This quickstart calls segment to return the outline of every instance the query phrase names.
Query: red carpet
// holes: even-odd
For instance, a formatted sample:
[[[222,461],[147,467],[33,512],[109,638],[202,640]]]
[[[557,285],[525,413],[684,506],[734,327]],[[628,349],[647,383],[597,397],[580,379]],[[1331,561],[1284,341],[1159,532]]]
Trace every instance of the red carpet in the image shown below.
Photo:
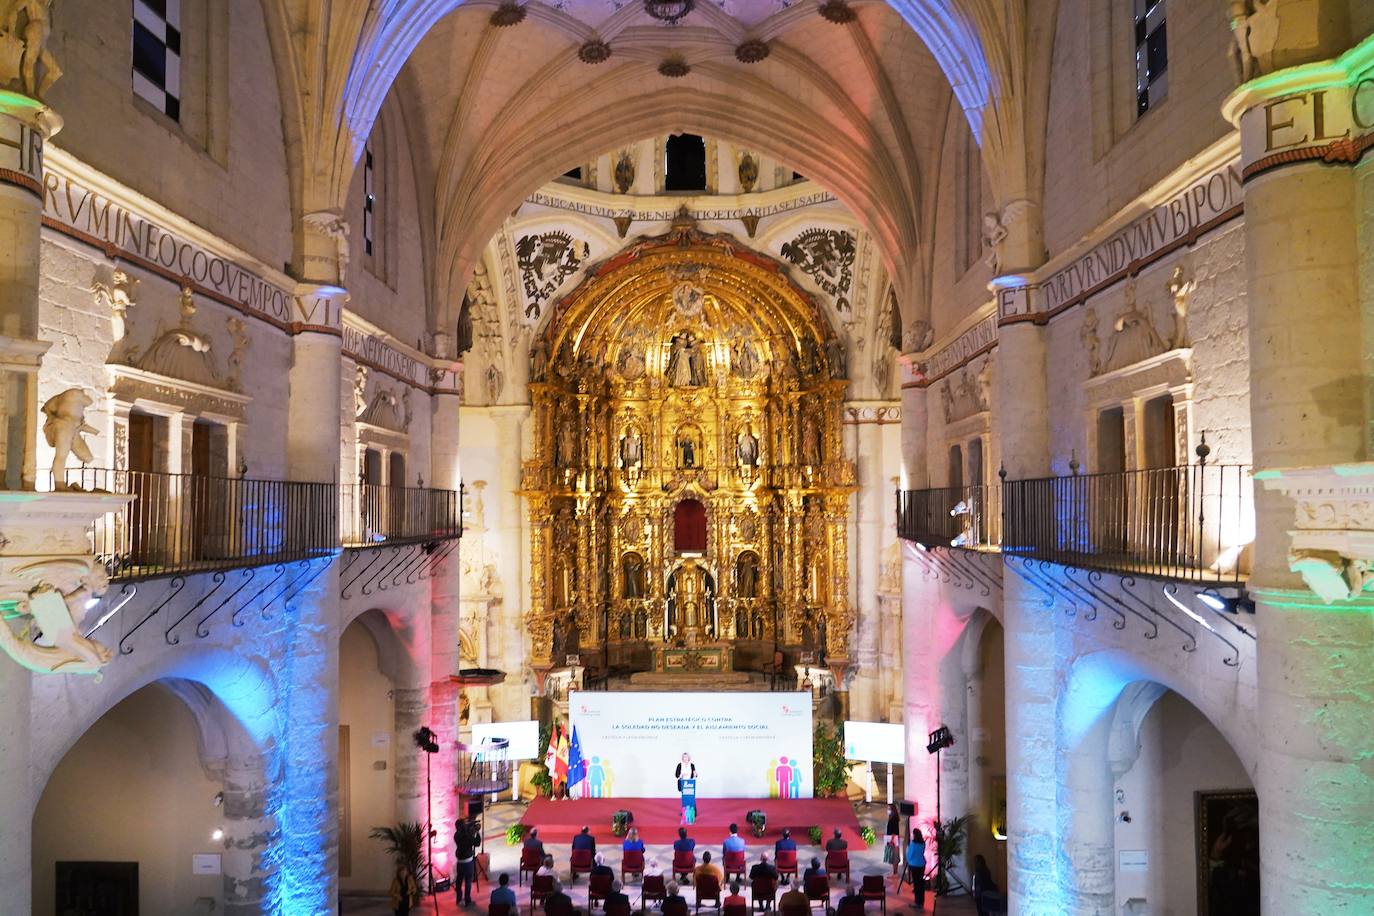
[[[696,823],[686,828],[702,848],[716,848],[727,833],[729,823],[736,823],[747,844],[771,847],[786,826],[801,848],[809,844],[807,832],[812,825],[821,826],[826,839],[839,827],[852,847],[863,845],[852,803],[844,799],[809,799],[781,800],[739,798],[734,799],[699,799]],[[568,843],[583,825],[590,826],[600,845],[619,848],[611,832],[611,813],[621,809],[631,811],[642,840],[649,844],[667,844],[676,839],[680,820],[680,800],[675,798],[628,798],[553,800],[540,798],[530,804],[521,822],[539,829],[540,838],[547,843]],[[767,814],[767,831],[764,837],[753,837],[744,815],[756,807]]]

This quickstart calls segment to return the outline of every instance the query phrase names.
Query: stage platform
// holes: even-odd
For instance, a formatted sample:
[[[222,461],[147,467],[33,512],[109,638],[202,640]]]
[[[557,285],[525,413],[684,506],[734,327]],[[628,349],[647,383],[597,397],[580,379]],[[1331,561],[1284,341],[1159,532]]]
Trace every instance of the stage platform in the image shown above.
[[[783,800],[750,798],[699,799],[696,823],[687,827],[691,836],[697,840],[699,849],[710,849],[719,856],[719,844],[728,832],[728,825],[734,822],[748,845],[772,847],[784,828],[789,828],[800,849],[809,846],[807,832],[812,825],[820,826],[827,840],[838,827],[853,849],[864,848],[859,824],[852,804],[844,798]],[[674,798],[537,799],[530,804],[520,822],[539,829],[540,838],[547,843],[568,843],[584,824],[591,827],[600,847],[619,849],[619,841],[611,833],[611,814],[620,809],[631,811],[642,840],[648,844],[668,844],[675,840],[680,822],[680,799]],[[764,837],[753,836],[744,815],[755,808],[767,813],[767,830]]]

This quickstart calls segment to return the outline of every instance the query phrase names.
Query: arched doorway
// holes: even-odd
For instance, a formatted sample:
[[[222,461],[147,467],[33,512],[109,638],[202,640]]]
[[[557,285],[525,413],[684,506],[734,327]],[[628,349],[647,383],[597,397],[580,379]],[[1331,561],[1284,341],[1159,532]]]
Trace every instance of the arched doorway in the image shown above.
[[[34,913],[107,912],[250,914],[262,911],[268,875],[267,839],[272,833],[268,782],[258,750],[234,717],[205,686],[167,678],[135,691],[103,715],[76,742],[53,771],[35,809],[32,828],[32,898]]]
[[[1007,886],[1007,801],[1006,704],[1004,658],[1004,630],[1000,622],[988,615],[975,646],[970,646],[973,671],[969,678],[968,702],[970,758],[969,812],[971,816],[968,830],[967,849],[970,875],[975,856],[983,855],[1000,889]]]

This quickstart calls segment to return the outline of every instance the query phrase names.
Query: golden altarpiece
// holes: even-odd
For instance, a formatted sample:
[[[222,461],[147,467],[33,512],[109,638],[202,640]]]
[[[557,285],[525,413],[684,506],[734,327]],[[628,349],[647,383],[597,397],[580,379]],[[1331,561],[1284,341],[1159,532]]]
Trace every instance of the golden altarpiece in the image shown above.
[[[523,466],[523,492],[530,515],[531,585],[527,621],[533,668],[542,675],[577,654],[582,665],[606,673],[763,671],[784,660],[827,665],[842,676],[853,617],[848,584],[847,518],[856,475],[841,443],[841,405],[846,386],[841,344],[813,299],[789,280],[783,267],[724,236],[705,236],[681,218],[668,236],[640,242],[591,270],[581,284],[560,302],[532,346],[530,391],[534,420],[533,455]]]

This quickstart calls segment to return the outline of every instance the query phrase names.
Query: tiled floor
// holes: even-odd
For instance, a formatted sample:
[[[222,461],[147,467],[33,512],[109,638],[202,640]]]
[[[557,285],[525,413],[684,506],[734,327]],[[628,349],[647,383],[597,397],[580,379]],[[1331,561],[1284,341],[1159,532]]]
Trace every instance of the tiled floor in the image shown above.
[[[491,856],[492,877],[506,870],[515,881],[520,850],[505,844],[505,827],[518,821],[524,806],[506,801],[488,809],[485,826],[486,850]],[[850,855],[856,883],[862,874],[890,874],[890,867],[882,862],[882,847],[876,845],[868,850],[851,848]],[[561,880],[578,908],[585,910],[587,881],[585,876],[569,887],[566,871],[569,849],[567,845],[545,844],[562,870]],[[456,905],[452,892],[440,896],[438,913],[447,916],[484,914],[491,884],[483,880],[480,891],[474,894],[475,907],[466,909]],[[971,901],[965,896],[942,898],[938,901],[928,892],[924,912],[963,916],[975,913]],[[390,916],[386,900],[344,897],[341,912],[355,916]],[[903,885],[900,901],[895,895],[896,879],[888,878],[888,912],[905,916],[916,912],[909,885]],[[886,808],[882,804],[859,805],[859,820],[881,833]],[[669,867],[672,850],[667,846],[648,846],[646,860],[651,872]],[[598,839],[606,852],[608,865],[618,869],[620,855],[618,843],[608,829]],[[522,912],[529,916],[528,883],[515,888]],[[411,911],[414,916],[435,916],[434,906],[428,898],[424,905]],[[640,905],[637,882],[625,889],[636,911]],[[698,836],[699,848],[715,848],[722,838]],[[799,860],[804,864],[819,849],[803,846],[799,851]],[[691,906],[694,902],[692,888],[686,886],[682,891]],[[832,899],[837,902],[844,890],[836,885]],[[750,862],[757,861],[757,852],[750,848]],[[869,910],[876,914],[878,906],[870,903]]]

